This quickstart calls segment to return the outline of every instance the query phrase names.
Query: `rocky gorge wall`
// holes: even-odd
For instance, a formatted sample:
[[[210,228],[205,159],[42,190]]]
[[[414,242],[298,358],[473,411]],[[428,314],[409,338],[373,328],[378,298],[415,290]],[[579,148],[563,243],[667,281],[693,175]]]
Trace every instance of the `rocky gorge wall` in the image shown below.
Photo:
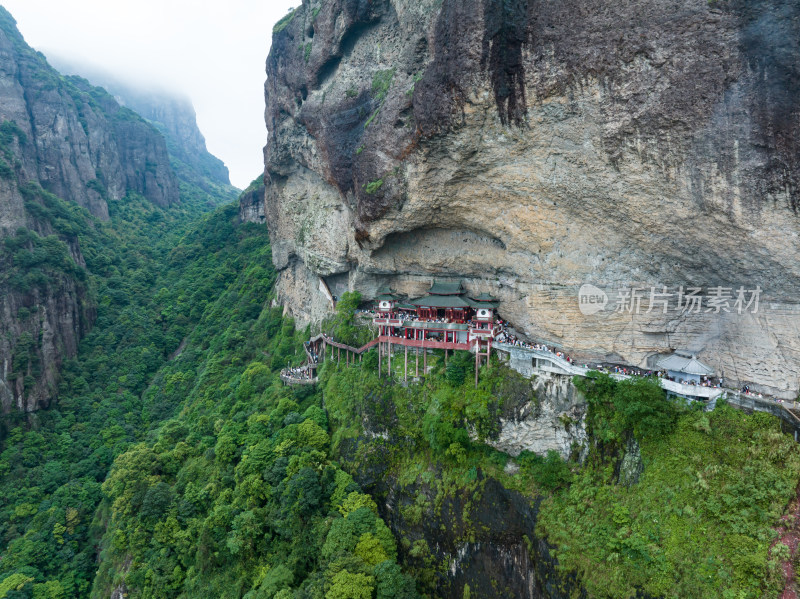
[[[281,270],[279,298],[304,322],[320,318],[329,308],[319,289],[319,277],[338,280],[370,297],[382,283],[412,295],[424,292],[433,277],[461,279],[472,292],[488,291],[501,299],[500,312],[522,335],[564,348],[578,359],[601,359],[645,366],[677,347],[693,350],[732,384],[745,384],[789,398],[800,389],[800,337],[798,203],[800,109],[793,99],[800,88],[799,7],[788,0],[733,1],[675,0],[665,3],[648,0],[575,2],[470,0],[353,2],[308,0],[275,27],[267,69],[266,213],[276,266]],[[678,309],[678,291],[692,287],[709,297],[719,286],[730,300],[717,308],[706,299],[699,310]],[[606,309],[590,316],[579,311],[578,289],[588,282],[608,293]],[[758,310],[738,310],[735,301],[738,288],[760,290]],[[614,310],[619,293],[635,288],[643,298],[640,309]],[[651,289],[671,294],[665,312],[658,303],[648,312]]]
[[[67,246],[66,271],[52,273],[34,285],[14,283],[14,274],[27,274],[48,259],[48,254],[30,240],[18,249],[30,251],[30,264],[19,264],[9,242],[20,232],[33,232],[37,240],[56,235],[41,199],[45,191],[86,208],[96,219],[109,219],[109,201],[120,200],[129,193],[137,193],[163,208],[179,202],[178,185],[163,136],[136,113],[119,105],[105,90],[91,86],[85,79],[61,76],[41,55],[26,44],[11,15],[0,6],[0,243],[0,379],[0,412],[15,410],[27,412],[48,406],[56,391],[62,360],[76,355],[79,340],[90,328],[96,315],[85,280],[75,275],[85,266],[77,231],[58,237]]]
[[[52,68],[41,54],[29,47],[17,30],[14,19],[4,8],[0,13],[0,122],[14,122],[25,137],[12,148],[14,176],[22,183],[34,182],[61,198],[79,204],[101,219],[108,219],[107,197],[118,200],[130,191],[137,192],[159,206],[167,206],[179,201],[177,181],[169,163],[169,158],[163,137],[137,114],[120,106],[105,90],[91,86],[87,81],[75,77],[65,78]],[[20,213],[0,223],[0,229],[13,231],[25,218]]]
[[[101,87],[109,92],[117,103],[132,110],[156,127],[165,140],[173,169],[180,182],[192,182],[206,192],[223,194],[232,200],[238,197],[238,190],[230,185],[229,170],[222,161],[207,150],[205,138],[199,128],[194,107],[190,99],[179,92],[162,89],[153,85],[136,84],[126,80],[126,74],[111,73],[89,64],[77,63],[62,56],[49,54],[47,59],[60,73],[84,77],[94,85]]]
[[[60,369],[64,360],[77,354],[78,342],[89,330],[94,321],[96,312],[89,299],[85,286],[68,277],[61,277],[57,285],[23,294],[8,292],[5,288],[0,296],[0,386],[0,413],[8,413],[12,411],[29,412],[48,407],[55,394],[60,376]],[[21,344],[32,344],[21,352]],[[12,376],[18,371],[23,376]],[[22,317],[23,310],[27,316]]]
[[[265,186],[262,181],[256,180],[246,189],[242,193],[239,198],[239,216],[241,221],[250,223],[261,224],[265,224],[264,203]]]
[[[399,562],[431,596],[458,599],[468,596],[539,599],[563,599],[587,596],[576,577],[560,570],[551,544],[536,528],[542,497],[530,497],[501,483],[478,468],[469,483],[448,473],[446,464],[428,464],[424,453],[413,457],[412,477],[404,468],[406,452],[418,443],[398,425],[398,415],[390,394],[377,391],[362,404],[355,417],[361,427],[357,436],[344,435],[337,447],[339,460],[362,488],[374,498],[382,517],[398,539]],[[486,442],[517,457],[524,450],[546,453],[550,449],[566,455],[589,446],[585,425],[586,403],[567,376],[550,376],[532,381],[514,376],[505,377],[493,393],[502,399],[502,410],[497,412],[497,431]],[[506,474],[519,471],[518,463],[510,459],[506,466]]]

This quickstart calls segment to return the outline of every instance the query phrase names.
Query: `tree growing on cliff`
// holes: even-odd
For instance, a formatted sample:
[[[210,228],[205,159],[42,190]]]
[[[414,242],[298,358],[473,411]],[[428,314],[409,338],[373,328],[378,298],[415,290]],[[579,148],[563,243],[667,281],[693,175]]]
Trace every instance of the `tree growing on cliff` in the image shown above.
[[[619,382],[604,373],[594,373],[589,378],[575,377],[574,382],[577,388],[585,394],[589,405],[589,424],[596,439],[607,442],[621,442],[627,434],[632,433],[640,440],[647,437],[659,437],[669,433],[674,425],[677,414],[676,405],[666,397],[665,392],[654,378],[633,378]]]
[[[356,323],[355,313],[361,301],[361,294],[357,291],[343,293],[337,303],[335,315],[323,325],[323,329],[338,342],[357,347],[367,342],[373,336],[368,328],[360,326]]]

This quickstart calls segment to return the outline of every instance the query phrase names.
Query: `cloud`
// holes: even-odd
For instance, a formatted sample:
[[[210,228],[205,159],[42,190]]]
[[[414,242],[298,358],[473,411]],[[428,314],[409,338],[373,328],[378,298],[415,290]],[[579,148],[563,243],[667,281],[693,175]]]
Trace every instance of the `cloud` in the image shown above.
[[[272,25],[300,0],[135,0],[4,0],[3,5],[12,13],[27,43],[46,54],[52,53],[72,62],[91,64],[116,75],[121,80],[145,87],[162,88],[190,98],[195,107],[200,128],[206,138],[209,151],[223,160],[230,169],[232,182],[243,188],[263,170],[262,148],[266,141],[263,89],[265,60],[269,50]]]

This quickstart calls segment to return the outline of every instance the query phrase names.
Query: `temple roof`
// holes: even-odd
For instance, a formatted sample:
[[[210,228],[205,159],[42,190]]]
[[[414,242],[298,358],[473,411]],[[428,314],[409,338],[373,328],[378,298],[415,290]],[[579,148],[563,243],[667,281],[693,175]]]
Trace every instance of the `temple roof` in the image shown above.
[[[472,308],[494,309],[498,307],[499,303],[495,301],[487,301],[483,300],[479,301],[473,300],[475,299],[466,298],[466,300]]]
[[[473,296],[472,299],[477,302],[496,302],[497,300],[496,298],[492,296],[487,293],[481,293],[481,294],[477,296]]]
[[[395,301],[396,297],[394,295],[386,294],[376,296],[375,301]]]
[[[429,295],[462,295],[464,292],[461,282],[444,282],[435,280],[429,291]]]
[[[454,294],[450,295],[429,295],[411,301],[410,303],[416,306],[443,308],[463,308],[470,307],[470,305],[465,299]]]
[[[676,351],[675,353],[658,361],[657,367],[674,372],[679,372],[687,374],[709,376],[714,374],[714,370],[701,362],[692,354],[682,351]]]
[[[395,293],[393,289],[392,289],[388,286],[382,286],[384,287],[380,287],[377,291],[377,295],[394,295]]]

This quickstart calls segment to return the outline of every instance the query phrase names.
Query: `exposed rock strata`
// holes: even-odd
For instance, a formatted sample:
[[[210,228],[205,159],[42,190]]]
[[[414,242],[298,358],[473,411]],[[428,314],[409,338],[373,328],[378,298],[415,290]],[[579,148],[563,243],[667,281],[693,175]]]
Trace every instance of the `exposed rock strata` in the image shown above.
[[[49,55],[50,63],[62,73],[81,76],[108,91],[120,105],[129,108],[155,126],[164,136],[176,175],[182,181],[191,181],[206,192],[223,194],[232,198],[238,195],[235,189],[230,184],[228,169],[221,160],[208,152],[205,139],[198,126],[195,111],[190,99],[176,93],[153,88],[145,89],[124,81],[124,75],[112,74],[87,64],[77,64],[62,57]]]
[[[263,181],[258,180],[240,194],[239,201],[239,217],[242,222],[261,224],[265,224],[265,207],[264,203],[265,187]]]
[[[746,384],[789,398],[800,389],[800,228],[797,213],[800,171],[800,47],[800,6],[788,0],[709,2],[705,0],[552,2],[476,0],[351,2],[306,0],[275,37],[267,68],[267,214],[282,299],[301,320],[314,319],[328,308],[316,285],[316,275],[344,277],[368,297],[381,283],[412,294],[423,291],[433,276],[462,279],[472,291],[490,291],[502,300],[500,311],[522,334],[564,348],[576,357],[612,360],[643,366],[676,347],[693,349],[732,384]],[[663,287],[676,294],[680,287],[763,289],[758,313],[679,312],[675,296],[668,311],[613,312],[619,289]],[[578,310],[577,291],[587,281],[610,291],[610,307],[592,317]]]
[[[564,375],[545,375],[536,376],[533,384],[537,399],[516,407],[510,413],[506,412],[500,420],[500,431],[497,438],[489,441],[492,446],[513,456],[517,456],[523,451],[530,451],[544,456],[549,451],[556,451],[565,459],[584,454],[588,449],[588,439],[585,420],[587,406],[585,400],[572,384],[571,377]]]
[[[60,370],[63,360],[76,355],[80,338],[87,333],[95,317],[95,311],[88,299],[86,289],[79,283],[65,275],[55,284],[44,291],[34,290],[29,294],[5,293],[0,294],[0,399],[0,412],[7,413],[13,410],[29,412],[48,406],[57,389]],[[21,364],[14,363],[15,350],[23,334],[35,342],[31,360]],[[14,370],[21,370],[23,376],[11,377]],[[19,318],[22,309],[30,314],[25,318]],[[32,371],[32,362],[37,363],[37,371]],[[32,376],[30,383],[26,384],[27,376]]]
[[[356,438],[346,438],[338,447],[340,461],[364,490],[375,498],[381,516],[399,540],[399,559],[409,573],[421,574],[419,581],[432,596],[456,599],[464,598],[468,584],[470,596],[477,599],[500,597],[536,599],[562,599],[586,596],[573,575],[565,575],[557,570],[558,563],[546,539],[537,536],[538,499],[532,500],[515,491],[506,488],[496,480],[476,470],[474,484],[464,489],[459,484],[436,482],[441,474],[432,466],[412,483],[398,479],[396,459],[410,438],[398,433],[397,416],[390,397],[377,393],[364,400],[360,417],[363,433]],[[511,400],[507,409],[524,408],[525,403]],[[518,400],[526,393],[514,393]]]
[[[558,561],[550,554],[551,548],[545,539],[537,537],[535,528],[539,508],[519,493],[507,489],[491,478],[480,481],[478,492],[461,493],[446,497],[438,511],[434,509],[435,493],[424,485],[405,487],[391,486],[380,508],[381,515],[398,537],[412,543],[421,539],[431,549],[432,557],[448,566],[436,581],[436,597],[462,599],[467,585],[473,598],[503,597],[533,599],[565,599],[569,597],[584,597],[585,593],[572,577],[562,575],[556,568]],[[428,507],[419,523],[408,521],[406,509],[419,501],[418,497],[425,497]],[[400,551],[401,561],[412,566],[418,557],[403,544]]]

